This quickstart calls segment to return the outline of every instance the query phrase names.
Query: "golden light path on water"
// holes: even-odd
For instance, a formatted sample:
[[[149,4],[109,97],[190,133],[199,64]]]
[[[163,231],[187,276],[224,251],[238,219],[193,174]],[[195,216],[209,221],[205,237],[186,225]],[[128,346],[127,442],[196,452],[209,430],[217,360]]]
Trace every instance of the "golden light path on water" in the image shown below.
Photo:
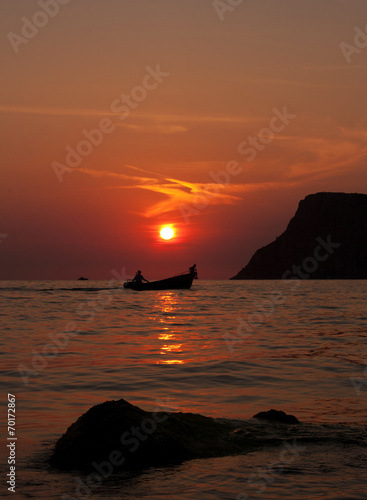
[[[162,326],[162,333],[158,333],[158,338],[162,343],[160,350],[161,360],[157,361],[157,364],[183,364],[187,361],[183,359],[168,359],[167,355],[175,356],[176,353],[183,354],[183,344],[178,341],[177,334],[179,333],[172,328],[172,321],[176,321],[175,308],[174,306],[177,305],[177,297],[172,296],[172,292],[167,292],[160,296],[157,303],[158,310],[161,311],[162,317],[159,318],[159,322]]]

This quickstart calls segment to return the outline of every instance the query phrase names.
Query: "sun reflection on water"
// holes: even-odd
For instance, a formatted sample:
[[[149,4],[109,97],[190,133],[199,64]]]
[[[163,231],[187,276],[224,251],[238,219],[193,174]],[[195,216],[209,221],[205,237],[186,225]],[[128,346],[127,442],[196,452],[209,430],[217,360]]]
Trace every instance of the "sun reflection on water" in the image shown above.
[[[172,292],[166,292],[158,295],[155,307],[159,311],[160,315],[154,319],[159,321],[162,332],[158,332],[158,339],[160,342],[160,350],[159,352],[161,357],[157,362],[157,364],[184,364],[187,360],[183,359],[184,350],[183,345],[180,341],[181,332],[173,328],[173,323],[177,324],[177,314],[180,308],[180,304],[176,293]]]

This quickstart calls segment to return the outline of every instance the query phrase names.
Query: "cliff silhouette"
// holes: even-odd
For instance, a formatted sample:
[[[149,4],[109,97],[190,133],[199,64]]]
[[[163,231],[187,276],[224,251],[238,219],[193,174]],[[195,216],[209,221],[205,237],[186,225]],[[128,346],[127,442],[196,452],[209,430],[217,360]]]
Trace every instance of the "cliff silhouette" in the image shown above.
[[[290,221],[285,231],[271,243],[257,250],[247,265],[235,276],[230,279],[287,279],[291,278],[312,279],[367,279],[367,194],[321,192],[309,195],[304,199],[300,201],[296,214]]]

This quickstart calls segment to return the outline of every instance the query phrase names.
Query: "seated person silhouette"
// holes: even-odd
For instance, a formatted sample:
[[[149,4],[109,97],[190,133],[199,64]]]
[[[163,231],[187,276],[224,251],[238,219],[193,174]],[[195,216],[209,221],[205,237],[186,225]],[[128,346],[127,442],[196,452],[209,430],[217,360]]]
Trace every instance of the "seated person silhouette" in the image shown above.
[[[193,274],[195,279],[197,279],[197,277],[196,264],[195,264],[189,268],[190,273]]]
[[[144,278],[140,270],[138,270],[134,278],[133,277],[133,282],[140,284],[144,281],[146,282],[150,282]]]

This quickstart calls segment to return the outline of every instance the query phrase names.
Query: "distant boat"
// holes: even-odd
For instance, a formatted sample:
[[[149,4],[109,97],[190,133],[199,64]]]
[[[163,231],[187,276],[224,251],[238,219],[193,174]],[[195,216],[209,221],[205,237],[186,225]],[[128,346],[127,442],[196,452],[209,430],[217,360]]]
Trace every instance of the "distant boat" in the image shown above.
[[[78,280],[88,280],[88,278],[83,277],[79,277]]]
[[[182,289],[190,289],[192,285],[193,280],[196,276],[195,273],[190,272],[186,273],[183,273],[170,278],[149,282],[140,283],[134,282],[131,279],[124,283],[124,289],[132,289],[137,291],[150,290],[159,290]]]

